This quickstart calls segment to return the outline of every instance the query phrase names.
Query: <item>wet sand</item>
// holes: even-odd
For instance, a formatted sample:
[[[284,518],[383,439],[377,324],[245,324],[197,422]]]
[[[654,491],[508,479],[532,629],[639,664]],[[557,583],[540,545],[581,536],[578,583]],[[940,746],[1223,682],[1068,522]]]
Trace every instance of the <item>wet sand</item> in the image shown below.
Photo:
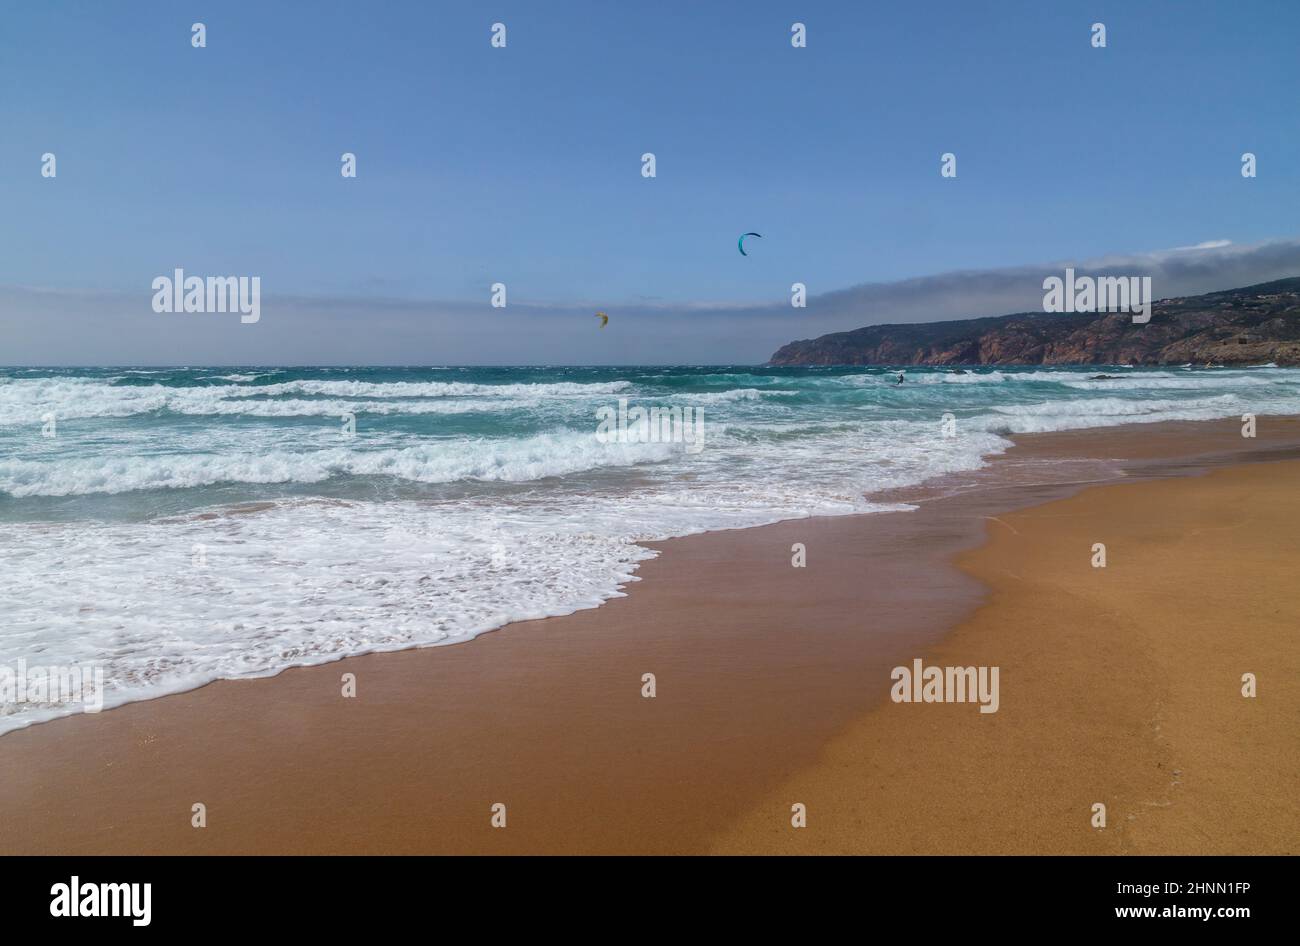
[[[982,715],[977,704],[884,702],[830,742],[818,762],[779,786],[710,847],[725,853],[1022,854],[1300,854],[1300,635],[1300,593],[1294,575],[1300,556],[1300,461],[1216,469],[1205,477],[1107,486],[1000,518],[986,545],[958,557],[962,569],[992,587],[988,602],[922,658],[925,666],[999,667],[999,707]],[[791,829],[791,805],[806,805],[806,828]],[[1105,544],[1106,567],[1093,567],[1094,543]],[[1256,676],[1256,696],[1243,696],[1243,675]],[[1094,824],[1094,804],[1105,805],[1105,825]]]
[[[1300,456],[1300,419],[1261,418],[1258,440],[1243,440],[1237,420],[1029,436],[984,471],[908,493],[916,511],[801,521],[671,540],[641,568],[628,596],[571,616],[521,623],[457,646],[358,657],[260,680],[218,682],[192,692],[43,724],[0,737],[0,850],[9,853],[578,853],[699,853],[711,851],[1188,851],[1296,845],[1277,779],[1295,775],[1297,690],[1297,636],[1293,574],[1300,513],[1286,495],[1296,484],[1295,462],[1244,463]],[[1002,709],[983,717],[971,706],[889,704],[889,669],[925,654],[928,662],[1002,665]],[[1092,569],[1073,546],[1099,531],[1111,550],[1108,569]],[[1259,699],[1221,702],[1242,670],[1262,668]],[[1112,827],[1098,833],[1086,826],[1091,802],[1107,802]],[[791,795],[809,806],[809,828],[789,828]],[[1125,472],[1136,482],[1076,492]],[[507,828],[491,827],[493,804],[507,805]],[[207,828],[191,827],[193,804],[207,806]],[[357,698],[341,696],[342,675],[356,674]],[[807,547],[807,568],[791,567],[793,544]],[[655,673],[657,697],[642,697],[642,674]],[[1154,482],[1210,469],[1213,477]]]

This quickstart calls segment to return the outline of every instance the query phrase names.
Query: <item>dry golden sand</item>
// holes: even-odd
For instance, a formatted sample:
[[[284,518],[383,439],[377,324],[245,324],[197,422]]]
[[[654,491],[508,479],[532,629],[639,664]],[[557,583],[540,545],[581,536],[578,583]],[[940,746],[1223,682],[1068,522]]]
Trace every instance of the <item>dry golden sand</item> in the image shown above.
[[[667,541],[622,599],[566,617],[521,623],[458,646],[364,656],[257,680],[221,681],[190,692],[45,724],[0,736],[0,853],[693,853],[709,851],[1275,851],[1296,849],[1297,723],[1297,465],[1278,462],[1245,465],[1214,476],[1103,487],[1057,503],[1073,486],[1027,486],[1044,462],[1068,480],[1093,468],[1075,461],[1254,455],[1300,444],[1300,421],[1271,417],[1248,443],[1234,421],[1029,437],[955,495],[932,489],[916,511],[793,522]],[[884,704],[891,667],[924,653],[930,662],[1001,666],[1001,710],[990,717],[966,706]],[[1106,802],[1111,826],[1099,833],[1087,827],[1090,804]],[[1110,566],[1094,571],[1087,561],[1093,541],[1108,543]],[[1244,671],[1260,675],[1258,700],[1237,696]],[[789,804],[809,806],[809,828],[789,828]],[[490,805],[508,804],[508,828],[490,827]],[[791,568],[791,544],[807,544],[808,568]],[[641,698],[641,675],[657,674],[658,698]],[[969,575],[949,563],[989,534],[991,545],[961,559]],[[357,698],[340,696],[342,674],[356,674]],[[207,805],[208,827],[190,827],[195,802]]]
[[[993,588],[988,602],[924,657],[927,666],[1000,666],[1000,710],[983,716],[974,705],[883,703],[830,742],[818,762],[781,786],[713,843],[718,852],[961,853],[1295,854],[1300,848],[1300,535],[1300,462],[1229,467],[1204,477],[1104,486],[1055,503],[999,517],[985,546],[960,556],[961,567]],[[807,805],[808,826],[798,831],[789,826],[794,802]],[[1105,803],[1108,822],[1104,831],[1091,827],[1091,805]],[[1242,674],[1257,675],[1258,697],[1242,697]],[[1091,567],[1092,545],[1106,544],[1107,567]]]

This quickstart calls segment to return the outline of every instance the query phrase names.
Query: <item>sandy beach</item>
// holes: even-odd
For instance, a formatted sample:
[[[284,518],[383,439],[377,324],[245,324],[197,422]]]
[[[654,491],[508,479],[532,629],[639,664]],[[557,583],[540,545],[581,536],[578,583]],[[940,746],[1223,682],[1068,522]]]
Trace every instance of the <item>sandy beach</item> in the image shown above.
[[[1258,439],[1244,440],[1235,419],[1026,436],[983,471],[909,492],[915,511],[794,521],[672,540],[640,568],[627,596],[570,616],[516,624],[461,645],[363,656],[258,680],[221,681],[191,692],[46,723],[0,737],[0,849],[7,853],[1296,853],[1300,823],[1294,804],[1300,725],[1300,597],[1290,567],[1300,544],[1300,418],[1261,418]],[[899,704],[888,701],[891,668],[920,657],[928,664],[1000,667],[1000,709],[986,716],[969,704]],[[808,827],[790,827],[793,803],[807,805]],[[1106,804],[1107,827],[1090,827],[1091,805]],[[1258,696],[1243,698],[1241,676],[1257,674]],[[1107,567],[1091,567],[1096,542],[1107,545]],[[206,805],[207,827],[190,826],[194,804]],[[791,567],[794,544],[806,546],[807,567]],[[341,696],[343,675],[355,674],[357,697]],[[506,805],[506,828],[490,824],[495,803]],[[656,697],[642,697],[645,673],[655,674]]]
[[[716,840],[710,849],[727,853],[1166,854],[1295,854],[1300,848],[1300,817],[1294,799],[1300,776],[1300,652],[1295,633],[1300,607],[1288,563],[1300,547],[1299,461],[1218,469],[1203,477],[1112,485],[998,519],[986,545],[958,557],[960,567],[992,588],[988,602],[924,657],[927,666],[999,666],[1001,698],[997,713],[982,716],[975,705],[883,703],[833,740],[815,764],[786,782]],[[797,800],[810,811],[806,830],[790,830],[787,813]],[[1107,545],[1107,565],[1093,568],[1091,550],[1097,541]],[[1243,697],[1243,674],[1256,676],[1256,697]],[[1104,829],[1090,824],[1097,802],[1107,809]]]

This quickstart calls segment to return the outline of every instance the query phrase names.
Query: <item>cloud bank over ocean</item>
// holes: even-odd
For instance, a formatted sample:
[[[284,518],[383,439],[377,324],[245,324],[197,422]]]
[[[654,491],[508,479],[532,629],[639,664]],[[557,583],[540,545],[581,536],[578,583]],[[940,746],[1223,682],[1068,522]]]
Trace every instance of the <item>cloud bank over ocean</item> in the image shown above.
[[[788,285],[774,278],[772,299],[733,305],[594,301],[534,303],[511,294],[506,308],[492,308],[486,295],[479,302],[379,298],[282,296],[265,286],[260,322],[242,326],[238,313],[154,313],[148,284],[136,292],[0,287],[0,363],[15,365],[382,364],[659,364],[758,363],[787,341],[874,324],[922,322],[1041,310],[1043,279],[1071,266],[1081,275],[1150,275],[1156,299],[1239,287],[1300,274],[1300,240],[1290,239],[1238,246],[1223,239],[1154,252],[1032,264],[988,270],[950,272],[889,282],[868,283],[820,293],[810,285],[807,308],[791,308]],[[610,314],[609,326],[601,330],[592,315],[598,308]]]

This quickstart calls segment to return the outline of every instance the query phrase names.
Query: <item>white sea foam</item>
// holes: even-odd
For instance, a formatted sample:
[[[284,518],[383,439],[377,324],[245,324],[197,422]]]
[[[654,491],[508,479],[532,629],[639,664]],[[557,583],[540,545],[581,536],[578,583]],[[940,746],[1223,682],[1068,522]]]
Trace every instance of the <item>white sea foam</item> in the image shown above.
[[[709,392],[673,395],[673,399],[693,404],[712,404],[739,401],[757,401],[763,398],[797,396],[800,392],[794,390],[776,389],[739,388],[721,392]]]
[[[62,456],[47,460],[0,459],[0,492],[15,497],[111,494],[137,490],[193,488],[221,483],[318,483],[335,476],[388,476],[421,483],[446,483],[466,479],[507,482],[531,481],[604,467],[617,467],[660,461],[682,452],[682,444],[599,443],[593,430],[590,434],[568,433],[545,434],[519,440],[475,440],[376,450],[338,446],[315,450],[205,454],[135,455],[85,458]]]
[[[42,664],[105,667],[105,706],[192,688],[216,679],[267,676],[294,665],[312,665],[360,653],[456,643],[514,621],[571,613],[619,595],[637,563],[655,554],[638,543],[706,530],[750,526],[795,514],[829,515],[883,508],[858,501],[834,502],[778,490],[771,492],[689,491],[648,500],[593,496],[583,503],[543,501],[501,505],[296,501],[204,519],[191,515],[134,524],[21,524],[6,529],[5,556],[14,564],[0,588],[0,654],[10,660],[38,654]],[[63,714],[65,707],[18,704],[0,708],[0,732]]]
[[[24,563],[0,586],[1,652],[11,659],[38,651],[42,664],[105,666],[106,705],[190,688],[215,679],[273,674],[287,666],[314,664],[351,654],[460,641],[510,621],[562,613],[599,604],[631,577],[631,566],[651,553],[617,537],[597,535],[577,522],[537,522],[521,516],[498,516],[493,510],[376,503],[298,503],[208,521],[190,518],[131,525],[80,524],[75,527],[25,524],[7,529],[6,555]],[[61,708],[19,705],[0,721],[0,731],[61,713]],[[194,567],[195,546],[204,546],[205,567]]]
[[[319,408],[309,407],[314,402],[265,400],[289,395],[377,399],[370,404],[353,403],[351,408],[380,413],[431,413],[502,409],[505,399],[518,400],[526,407],[544,399],[593,398],[627,391],[631,385],[626,381],[584,384],[573,382],[492,385],[457,382],[366,382],[346,380],[305,380],[263,385],[215,385],[188,387],[111,385],[100,379],[0,379],[0,426],[33,424],[49,412],[62,419],[115,418],[166,411],[183,414],[250,414],[254,416],[289,416],[294,413],[313,414],[323,409],[332,412],[343,402],[335,401]],[[474,406],[439,406],[435,398],[491,399]],[[416,398],[425,400],[416,406],[405,402]]]
[[[998,416],[982,420],[987,429],[1012,433],[1046,432],[1178,420],[1207,420],[1235,415],[1249,405],[1236,394],[1227,393],[1208,397],[1179,400],[1127,400],[1119,398],[1097,398],[1080,401],[1054,401],[1032,404],[996,406],[991,409]]]

